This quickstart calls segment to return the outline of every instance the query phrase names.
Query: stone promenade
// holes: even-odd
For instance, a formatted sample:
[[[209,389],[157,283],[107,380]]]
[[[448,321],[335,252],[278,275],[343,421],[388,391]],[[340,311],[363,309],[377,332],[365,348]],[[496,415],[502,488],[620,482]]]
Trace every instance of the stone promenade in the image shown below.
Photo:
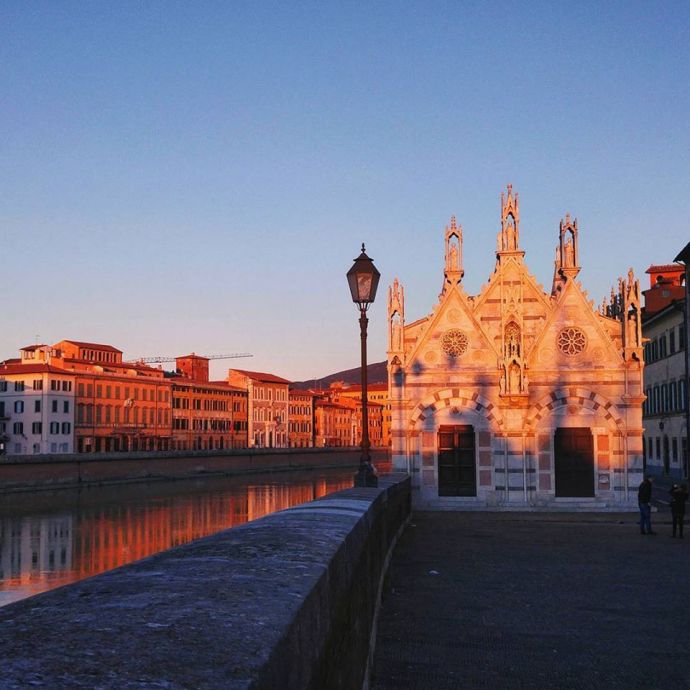
[[[408,688],[459,689],[632,689],[676,690],[690,687],[690,534],[684,540],[670,539],[669,513],[663,511],[652,516],[657,536],[640,536],[635,514],[416,513],[394,551],[380,616],[371,688],[403,690]]]

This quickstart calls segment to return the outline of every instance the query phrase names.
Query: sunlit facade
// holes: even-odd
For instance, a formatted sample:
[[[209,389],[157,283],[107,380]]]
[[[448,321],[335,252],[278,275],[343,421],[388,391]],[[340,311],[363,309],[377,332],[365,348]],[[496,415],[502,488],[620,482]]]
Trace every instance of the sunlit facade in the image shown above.
[[[601,507],[634,503],[643,468],[642,447],[643,362],[639,282],[630,271],[608,303],[597,309],[577,279],[580,269],[577,222],[568,215],[560,224],[551,292],[546,292],[527,269],[521,247],[518,197],[510,187],[501,200],[501,227],[497,240],[495,269],[478,295],[468,295],[463,288],[463,231],[453,217],[445,232],[445,258],[441,293],[430,314],[412,323],[405,323],[404,291],[396,279],[388,294],[389,337],[388,360],[392,423],[392,452],[394,467],[412,473],[416,502],[431,507],[464,505],[527,506],[565,505]]]
[[[274,374],[235,369],[229,369],[227,379],[228,384],[247,392],[248,438],[248,447],[267,448],[287,448],[289,444],[289,381]]]

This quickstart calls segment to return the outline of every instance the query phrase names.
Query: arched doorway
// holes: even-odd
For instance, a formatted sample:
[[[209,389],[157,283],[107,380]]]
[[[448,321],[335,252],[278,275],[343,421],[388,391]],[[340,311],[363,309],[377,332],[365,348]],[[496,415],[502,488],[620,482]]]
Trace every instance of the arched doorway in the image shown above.
[[[440,425],[438,432],[438,496],[472,496],[477,496],[475,450],[475,437],[474,428],[470,425]]]
[[[589,428],[585,427],[556,428],[554,439],[555,497],[591,497],[595,496],[594,485],[594,466],[593,437]]]

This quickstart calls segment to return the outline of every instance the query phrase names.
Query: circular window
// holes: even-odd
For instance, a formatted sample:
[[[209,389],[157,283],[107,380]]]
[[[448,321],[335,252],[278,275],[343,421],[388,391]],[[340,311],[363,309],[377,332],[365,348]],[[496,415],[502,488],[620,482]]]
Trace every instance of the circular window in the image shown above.
[[[443,334],[442,341],[442,348],[445,353],[453,357],[457,357],[465,353],[468,347],[468,338],[460,329],[450,329]]]
[[[586,337],[584,333],[580,328],[574,327],[567,327],[560,331],[557,340],[558,347],[561,352],[569,356],[577,355],[583,352],[586,346]]]

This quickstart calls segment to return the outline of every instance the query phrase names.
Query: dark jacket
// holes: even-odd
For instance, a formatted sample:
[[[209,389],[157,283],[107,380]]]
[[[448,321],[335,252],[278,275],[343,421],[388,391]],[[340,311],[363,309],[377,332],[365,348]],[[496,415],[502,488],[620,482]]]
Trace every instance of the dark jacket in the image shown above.
[[[646,479],[639,485],[638,492],[638,503],[648,503],[651,501],[652,487],[652,482]]]
[[[677,487],[669,491],[671,499],[670,505],[672,512],[680,514],[685,514],[685,506],[688,499],[688,493],[684,491],[681,488]]]

